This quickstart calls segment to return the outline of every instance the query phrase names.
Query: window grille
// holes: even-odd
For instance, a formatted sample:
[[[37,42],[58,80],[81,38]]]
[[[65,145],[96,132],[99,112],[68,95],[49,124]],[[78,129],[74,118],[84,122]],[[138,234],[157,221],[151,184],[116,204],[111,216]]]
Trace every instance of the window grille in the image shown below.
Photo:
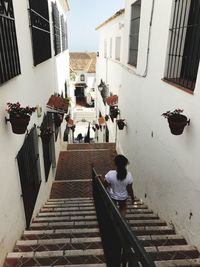
[[[67,21],[66,23],[62,14],[61,19],[61,24],[62,40],[62,51],[64,51],[68,49],[68,45],[67,30]]]
[[[129,58],[128,63],[136,67],[137,66],[138,48],[139,35],[140,21],[141,4],[141,0],[137,1],[133,4],[131,6],[131,23],[130,27],[129,44]]]
[[[21,73],[18,49],[16,33],[15,24],[13,5],[12,0],[1,0],[0,3],[0,84],[1,84],[20,74]]]
[[[53,138],[53,134],[52,133],[51,137],[48,142],[44,142],[46,141],[42,140],[43,152],[44,164],[45,174],[45,178],[47,182],[49,174],[49,173],[52,162],[52,154],[54,142]],[[51,128],[53,133],[53,120],[52,113],[48,112],[47,115],[45,115],[42,123],[40,129],[43,130],[41,129]]]
[[[52,3],[52,11],[53,27],[53,34],[55,55],[59,54],[61,51],[61,44],[60,27],[60,17],[59,12],[57,6],[57,4],[56,3]]]
[[[38,137],[36,127],[34,127],[26,137],[23,145],[18,153],[17,158],[18,165],[21,185],[23,199],[26,221],[26,225],[28,229],[32,215],[38,194],[41,182],[40,162],[39,158],[38,141]]]
[[[80,81],[85,81],[85,76],[86,75],[82,74],[80,76]]]
[[[48,1],[46,0],[42,0],[38,1],[34,0],[29,0],[30,12],[31,29],[32,35],[32,42],[33,52],[34,66],[35,66],[51,58],[51,48],[50,31],[49,18]]]
[[[168,61],[165,78],[167,80],[183,87],[189,89],[189,91],[194,91],[198,68],[199,64],[200,54],[200,0],[174,0],[173,5],[173,15],[172,22],[170,30],[170,38],[168,54]]]
[[[116,60],[120,60],[121,46],[121,37],[116,37],[115,40],[115,58]]]

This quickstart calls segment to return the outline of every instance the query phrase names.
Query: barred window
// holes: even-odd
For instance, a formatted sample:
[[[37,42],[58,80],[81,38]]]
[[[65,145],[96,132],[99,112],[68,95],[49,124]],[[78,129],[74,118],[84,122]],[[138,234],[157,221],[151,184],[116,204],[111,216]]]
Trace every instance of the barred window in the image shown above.
[[[115,58],[116,60],[120,60],[121,46],[121,37],[116,37],[115,40]]]
[[[52,3],[52,11],[53,27],[53,35],[54,45],[55,55],[59,54],[61,51],[61,44],[60,27],[60,17],[59,12],[57,6],[57,4],[56,3]]]
[[[139,33],[140,21],[141,5],[141,1],[139,0],[137,1],[131,5],[131,23],[130,27],[129,44],[129,58],[128,63],[136,67],[137,65],[138,49]]]
[[[168,62],[166,72],[165,79],[173,83],[185,88],[190,91],[194,91],[198,68],[199,64],[200,54],[200,0],[173,0],[173,14],[171,26],[170,30],[170,38],[168,54]]]
[[[50,31],[49,18],[48,1],[46,0],[34,1],[36,0],[29,0],[30,12],[31,26],[32,38],[33,56],[34,62],[34,66],[35,66],[51,58],[51,48]]]
[[[64,19],[64,17],[62,14],[61,19],[61,25],[62,41],[62,51],[64,51],[68,49],[68,45],[67,30],[67,23]]]
[[[16,33],[15,24],[13,5],[12,0],[1,0],[0,3],[0,84],[1,84],[7,81],[20,74],[21,73],[18,49]]]

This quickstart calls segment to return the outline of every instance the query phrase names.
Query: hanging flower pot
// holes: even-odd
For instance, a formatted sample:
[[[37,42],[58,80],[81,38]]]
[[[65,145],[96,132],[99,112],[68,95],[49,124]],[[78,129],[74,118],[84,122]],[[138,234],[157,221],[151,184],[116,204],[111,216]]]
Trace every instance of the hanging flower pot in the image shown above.
[[[55,113],[54,116],[54,122],[56,127],[60,127],[61,124],[63,120],[63,114]]]
[[[49,143],[51,139],[53,132],[52,128],[50,127],[45,127],[47,128],[42,128],[41,131],[40,136],[42,140],[43,143]]]
[[[108,121],[109,120],[109,116],[107,115],[105,115],[105,120]]]
[[[179,114],[183,112],[183,110],[179,109],[177,109],[172,112],[168,111],[167,112],[162,114],[164,117],[168,119],[169,126],[170,130],[173,135],[180,135],[182,134],[184,129],[187,124],[189,125],[190,122],[185,115]]]
[[[5,122],[10,121],[13,133],[18,134],[24,134],[26,131],[30,120],[30,116],[31,116],[34,111],[35,113],[36,107],[28,107],[30,106],[23,107],[22,108],[18,101],[17,103],[7,103],[8,107],[6,111],[10,114],[10,118],[5,120],[7,121]]]
[[[113,121],[114,118],[118,118],[117,117],[119,113],[119,110],[117,106],[110,106],[110,116]]]
[[[30,120],[30,116],[24,117],[18,117],[10,116],[10,121],[13,133],[18,134],[24,134],[26,132],[27,128],[28,125]]]
[[[117,120],[118,129],[121,130],[125,129],[124,128],[124,126],[126,126],[125,122],[124,121],[126,120],[122,119],[118,119],[120,120]]]

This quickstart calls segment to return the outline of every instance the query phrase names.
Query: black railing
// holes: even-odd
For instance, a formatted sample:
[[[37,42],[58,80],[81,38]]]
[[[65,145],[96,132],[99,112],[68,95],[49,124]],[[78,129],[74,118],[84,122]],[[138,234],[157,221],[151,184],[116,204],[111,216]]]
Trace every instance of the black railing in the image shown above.
[[[98,177],[96,172],[94,168],[92,168],[92,173],[93,195],[100,230],[104,252],[106,260],[107,267],[123,267],[127,266],[132,267],[139,267],[143,266],[146,267],[156,267],[153,261],[147,254],[140,242],[134,234],[124,218],[122,218],[118,210],[113,202],[110,197],[102,183]]]

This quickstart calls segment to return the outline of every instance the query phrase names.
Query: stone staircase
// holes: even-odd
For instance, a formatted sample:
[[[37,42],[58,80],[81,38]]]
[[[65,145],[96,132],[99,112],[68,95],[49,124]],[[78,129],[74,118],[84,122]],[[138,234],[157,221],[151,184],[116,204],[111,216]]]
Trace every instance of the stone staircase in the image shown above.
[[[88,267],[102,267],[106,266],[99,231],[96,215],[92,198],[74,198],[72,199],[49,199],[36,218],[32,222],[29,230],[24,231],[21,239],[17,241],[13,252],[8,253],[4,266],[8,267],[33,266],[62,266],[73,267],[77,266]]]
[[[91,179],[89,179],[91,171],[91,163],[94,163],[98,173],[105,174],[107,170],[113,168],[113,158],[115,154],[113,144],[97,144],[93,145],[89,144],[83,145],[70,145],[67,151],[61,152],[57,169],[56,179],[53,184],[50,198],[39,212],[38,216],[33,219],[29,230],[24,231],[21,239],[17,241],[14,250],[8,254],[3,267],[47,266],[58,267],[101,267],[106,266],[95,210],[92,197]],[[136,235],[149,255],[154,261],[157,267],[173,267],[200,266],[199,252],[194,246],[188,245],[183,237],[175,233],[175,229],[162,220],[155,214],[148,207],[138,200],[133,206],[128,200],[128,208],[126,218],[135,235]]]

